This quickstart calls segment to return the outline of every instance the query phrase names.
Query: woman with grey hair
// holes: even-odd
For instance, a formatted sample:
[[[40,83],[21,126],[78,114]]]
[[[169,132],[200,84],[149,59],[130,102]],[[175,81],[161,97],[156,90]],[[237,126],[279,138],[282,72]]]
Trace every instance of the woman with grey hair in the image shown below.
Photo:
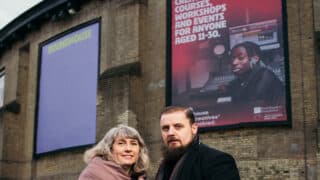
[[[108,131],[102,140],[96,145],[92,148],[86,151],[84,155],[84,160],[87,164],[87,166],[82,172],[79,177],[79,180],[94,180],[98,179],[105,180],[142,180],[146,179],[146,171],[149,165],[149,159],[147,149],[143,139],[141,137],[137,130],[131,127],[124,125],[118,125]]]

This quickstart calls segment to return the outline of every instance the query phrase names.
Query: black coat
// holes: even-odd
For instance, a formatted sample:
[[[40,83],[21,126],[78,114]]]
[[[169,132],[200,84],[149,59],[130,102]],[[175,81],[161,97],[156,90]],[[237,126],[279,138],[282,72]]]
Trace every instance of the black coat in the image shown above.
[[[273,72],[266,68],[256,66],[240,78],[236,78],[235,80],[231,81],[227,88],[227,94],[231,94],[233,101],[238,102],[250,102],[259,101],[263,102],[267,104],[277,104],[283,102],[284,92],[284,85]]]
[[[178,167],[177,174],[175,180],[240,180],[238,170],[234,159],[231,155],[209,147],[199,142],[198,137],[196,139],[188,150],[184,160],[179,168]],[[157,174],[156,180],[161,180],[157,177],[159,177],[160,172],[165,170],[165,164],[161,164],[159,170]]]

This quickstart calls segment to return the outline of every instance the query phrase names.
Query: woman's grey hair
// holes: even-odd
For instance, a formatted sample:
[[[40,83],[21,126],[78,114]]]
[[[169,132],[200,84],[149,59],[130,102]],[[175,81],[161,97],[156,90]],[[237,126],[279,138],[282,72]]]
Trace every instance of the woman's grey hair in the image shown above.
[[[105,134],[104,138],[93,147],[85,152],[84,157],[84,162],[89,163],[91,159],[92,159],[97,156],[100,156],[106,158],[107,160],[114,161],[114,160],[111,149],[114,142],[117,137],[122,137],[135,139],[138,141],[140,148],[139,156],[137,161],[133,166],[132,171],[135,173],[139,173],[147,170],[149,163],[148,151],[144,142],[144,141],[137,130],[131,127],[121,124],[117,126],[112,128]]]

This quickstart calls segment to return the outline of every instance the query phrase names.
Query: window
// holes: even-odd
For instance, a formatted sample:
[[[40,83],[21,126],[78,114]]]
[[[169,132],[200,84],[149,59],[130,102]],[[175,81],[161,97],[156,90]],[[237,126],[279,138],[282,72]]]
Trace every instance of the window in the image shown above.
[[[3,106],[4,102],[4,91],[5,79],[5,75],[3,70],[1,70],[0,73],[0,108]]]

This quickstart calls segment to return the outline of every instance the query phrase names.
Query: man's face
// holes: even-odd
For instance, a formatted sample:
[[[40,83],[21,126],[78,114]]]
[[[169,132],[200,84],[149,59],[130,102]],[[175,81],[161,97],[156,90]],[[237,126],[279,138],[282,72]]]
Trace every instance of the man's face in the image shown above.
[[[181,111],[161,115],[160,124],[162,136],[163,142],[164,140],[164,145],[169,149],[176,149],[181,147],[185,147],[191,143],[197,132],[198,128],[196,124],[194,123],[191,125],[189,121],[190,120],[186,118],[185,113]]]
[[[248,56],[246,49],[243,47],[241,46],[234,49],[233,50],[231,56],[232,54],[232,69],[233,73],[240,75],[246,72],[250,69],[250,58]]]

